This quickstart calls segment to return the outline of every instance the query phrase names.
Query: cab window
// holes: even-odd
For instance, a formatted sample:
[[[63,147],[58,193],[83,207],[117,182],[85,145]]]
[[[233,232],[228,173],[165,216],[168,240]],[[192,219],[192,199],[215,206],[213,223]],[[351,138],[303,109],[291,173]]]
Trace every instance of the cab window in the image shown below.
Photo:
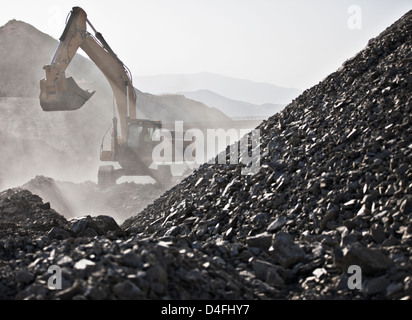
[[[142,126],[138,126],[134,125],[135,126],[129,126],[128,139],[127,143],[129,147],[133,147],[135,148],[139,147],[141,135],[143,130]]]

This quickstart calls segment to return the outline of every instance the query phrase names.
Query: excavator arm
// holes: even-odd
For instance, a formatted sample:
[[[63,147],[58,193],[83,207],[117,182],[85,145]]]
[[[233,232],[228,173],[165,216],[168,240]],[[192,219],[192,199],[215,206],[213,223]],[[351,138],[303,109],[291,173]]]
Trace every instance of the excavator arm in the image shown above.
[[[136,119],[136,95],[134,90],[130,73],[127,68],[116,55],[106,42],[101,34],[97,32],[87,18],[85,11],[78,7],[74,7],[61,37],[59,45],[50,65],[43,66],[46,72],[46,78],[40,81],[40,102],[41,106],[44,111],[66,111],[79,109],[95,93],[86,91],[80,88],[71,77],[66,79],[65,75],[65,71],[79,48],[83,50],[102,72],[108,81],[113,92],[119,114],[122,138],[127,138],[127,118]],[[94,36],[87,31],[87,24],[96,32]]]
[[[50,65],[44,66],[46,77],[40,81],[40,103],[43,111],[63,111],[76,110],[82,107],[87,100],[91,98],[94,93],[83,90],[76,83],[73,78],[66,78],[65,71],[80,47],[102,72],[109,83],[113,92],[115,102],[119,115],[121,136],[118,138],[117,117],[113,117],[113,133],[111,151],[101,149],[100,160],[120,163],[120,168],[115,169],[112,165],[99,167],[98,180],[99,185],[113,184],[121,176],[149,175],[162,184],[168,184],[172,177],[170,165],[159,165],[157,169],[149,168],[152,161],[152,152],[155,145],[150,139],[154,131],[162,127],[161,122],[144,119],[136,119],[136,94],[132,82],[132,78],[129,70],[113,51],[100,33],[96,31],[88,19],[86,13],[80,7],[74,7],[72,11]],[[94,31],[94,35],[87,31],[88,26]],[[149,141],[144,140],[148,135]]]

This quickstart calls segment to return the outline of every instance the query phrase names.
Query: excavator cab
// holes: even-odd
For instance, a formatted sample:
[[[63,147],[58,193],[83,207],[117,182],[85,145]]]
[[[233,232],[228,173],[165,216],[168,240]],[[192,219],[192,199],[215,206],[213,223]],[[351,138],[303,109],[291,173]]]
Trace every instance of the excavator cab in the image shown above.
[[[102,141],[101,152],[101,160],[106,161],[119,162],[121,169],[115,169],[113,165],[104,165],[99,168],[98,177],[98,184],[103,187],[115,184],[117,179],[122,176],[150,176],[156,180],[160,185],[165,186],[169,185],[172,178],[171,168],[170,165],[157,165],[157,169],[150,168],[153,163],[153,148],[158,144],[161,137],[158,132],[162,129],[162,122],[143,119],[128,119],[127,126],[127,137],[125,141],[120,144],[117,135],[117,121],[115,117],[113,120],[113,127],[111,149],[110,151],[104,151]]]
[[[154,146],[157,142],[153,140],[153,135],[157,129],[161,129],[161,122],[153,121],[149,120],[135,119],[129,119],[128,126],[127,146],[131,149],[137,152],[141,155],[149,154],[147,155],[151,157],[151,154]]]

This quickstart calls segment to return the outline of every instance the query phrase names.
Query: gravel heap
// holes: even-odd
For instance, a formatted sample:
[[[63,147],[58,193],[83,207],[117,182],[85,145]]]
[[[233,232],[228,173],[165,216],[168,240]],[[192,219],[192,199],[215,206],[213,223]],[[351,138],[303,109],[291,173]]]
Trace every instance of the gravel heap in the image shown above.
[[[128,234],[150,234],[158,238],[178,239],[183,238],[198,245],[201,251],[211,254],[210,247],[219,248],[213,252],[238,270],[243,269],[252,273],[255,277],[280,290],[285,298],[303,297],[310,298],[362,297],[399,298],[412,293],[412,168],[412,70],[412,10],[375,39],[371,40],[366,48],[319,84],[305,92],[279,113],[261,124],[261,170],[253,176],[240,176],[241,165],[208,164],[157,200],[139,215],[126,221],[123,226]],[[363,270],[364,291],[348,290],[346,272],[351,264],[358,264]],[[253,257],[252,261],[239,259],[238,264],[227,261],[234,246],[241,254],[248,251]]]
[[[78,183],[55,180],[49,177],[37,176],[20,187],[26,189],[34,194],[38,195],[46,202],[50,202],[51,207],[68,219],[78,216],[89,215],[111,215],[119,224],[128,218],[135,215],[164,193],[164,189],[157,184],[137,184],[133,182],[126,182],[117,184],[110,187],[104,188],[99,187],[96,183],[89,181]]]
[[[138,214],[118,226],[113,218],[106,216],[85,217],[67,220],[30,192],[22,189],[7,190],[0,194],[0,298],[7,299],[301,299],[407,299],[412,297],[412,130],[411,123],[412,101],[412,10],[376,38],[371,40],[366,48],[319,84],[306,91],[282,111],[261,124],[261,169],[253,176],[241,176],[242,165],[205,164]],[[62,290],[50,290],[47,286],[49,265],[59,265],[62,270]],[[362,269],[362,289],[348,289],[348,268],[356,264]]]
[[[10,189],[0,193],[0,299],[185,299],[238,298],[251,299],[255,298],[253,291],[244,279],[232,268],[223,268],[227,263],[217,256],[209,257],[202,252],[192,247],[191,243],[183,239],[175,242],[126,235],[113,218],[108,216],[80,217],[68,220],[50,208],[50,203],[43,203],[41,198],[24,189]],[[50,290],[47,283],[52,274],[48,272],[49,266],[58,265],[62,272],[62,290]]]
[[[44,200],[52,204],[52,208],[67,218],[71,218],[74,217],[74,212],[70,204],[70,201],[67,197],[66,193],[63,193],[59,187],[54,179],[48,177],[42,176],[38,176],[24,184],[21,188],[30,191],[30,192],[39,196]]]

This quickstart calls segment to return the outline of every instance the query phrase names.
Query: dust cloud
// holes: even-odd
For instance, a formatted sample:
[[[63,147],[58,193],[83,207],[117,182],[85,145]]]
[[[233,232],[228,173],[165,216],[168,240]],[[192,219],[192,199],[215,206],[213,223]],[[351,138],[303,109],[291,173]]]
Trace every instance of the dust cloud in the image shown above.
[[[105,77],[92,61],[78,54],[74,58],[66,71],[66,77],[72,76],[82,89],[97,92],[80,110],[64,112],[42,112],[39,101],[39,81],[46,76],[42,66],[50,63],[59,42],[23,21],[12,20],[0,28],[0,135],[0,190],[24,186],[38,193],[47,201],[57,204],[56,208],[69,217],[89,212],[116,214],[121,218],[125,213],[133,214],[154,196],[164,191],[154,187],[153,179],[145,178],[133,180],[144,184],[140,185],[126,179],[112,190],[106,191],[98,190],[97,181],[98,167],[103,164],[99,159],[100,146],[105,133],[112,123],[113,111],[113,94]],[[169,125],[177,121],[188,123],[232,123],[230,118],[217,109],[207,106],[203,103],[188,99],[181,95],[166,95],[158,96],[136,90],[137,96],[137,118],[159,120]],[[117,206],[108,206],[107,198],[113,200],[123,197],[122,192],[130,197]],[[129,210],[125,202],[130,204]],[[105,138],[110,141],[110,136]]]

